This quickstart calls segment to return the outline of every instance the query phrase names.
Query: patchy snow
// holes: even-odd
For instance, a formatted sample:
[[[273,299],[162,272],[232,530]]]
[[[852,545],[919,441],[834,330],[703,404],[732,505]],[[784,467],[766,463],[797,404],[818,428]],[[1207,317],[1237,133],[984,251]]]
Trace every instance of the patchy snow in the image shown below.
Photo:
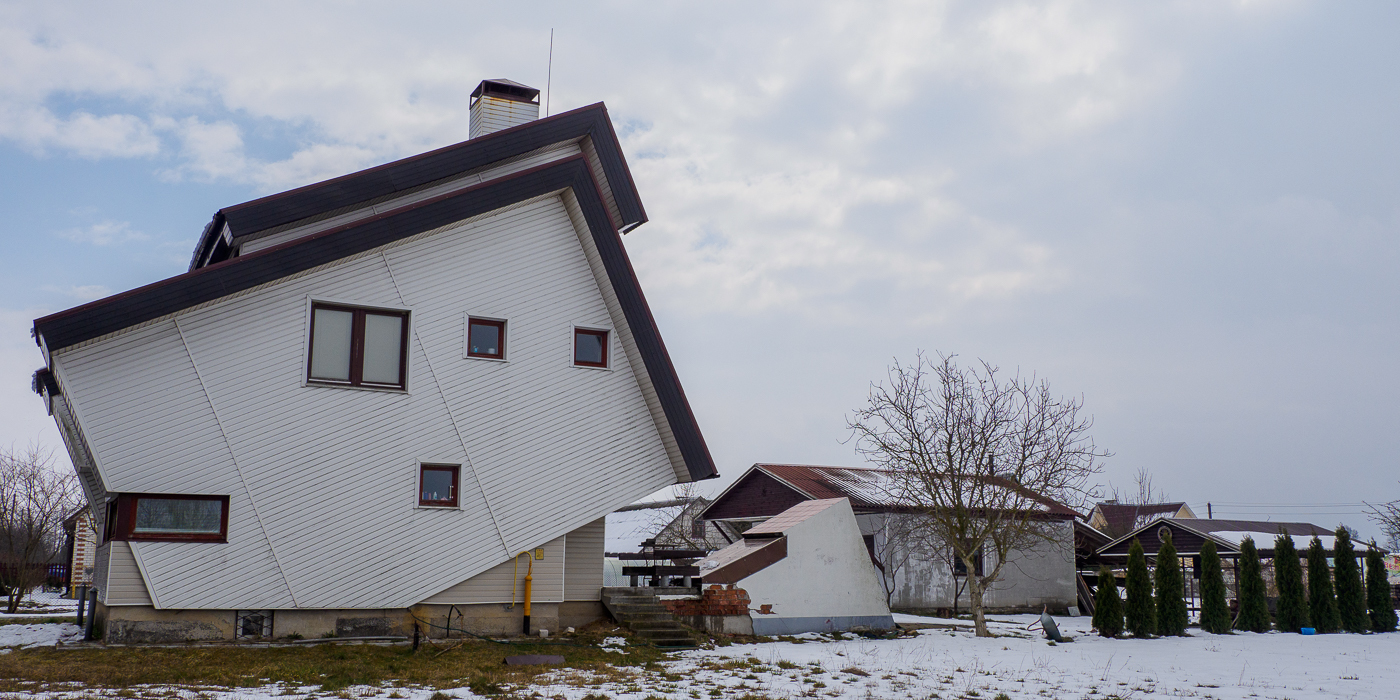
[[[542,675],[536,685],[509,689],[521,695],[581,700],[589,695],[621,700],[759,697],[766,698],[995,698],[1000,692],[1017,700],[1033,698],[1122,698],[1185,697],[1222,700],[1395,697],[1400,684],[1400,634],[1307,636],[1276,633],[1137,640],[1110,640],[1088,635],[1089,618],[1056,618],[1062,632],[1076,638],[1073,643],[1050,645],[1037,633],[1024,630],[1037,616],[993,616],[989,623],[997,638],[975,638],[967,621],[900,615],[902,621],[955,626],[923,630],[915,636],[889,640],[803,635],[790,641],[744,644],[678,653],[655,668],[619,667],[626,680],[563,669]],[[137,689],[142,696],[164,695],[215,700],[292,700],[327,695],[317,687],[272,684],[251,689],[149,687]],[[437,688],[348,687],[340,697],[428,699]],[[75,688],[32,694],[10,694],[11,698],[62,700],[90,697],[100,689]],[[480,697],[464,687],[441,689],[456,699]],[[603,643],[614,650],[626,641],[611,637]],[[40,627],[77,628],[71,625],[34,625]]]
[[[19,612],[12,614],[0,612],[0,619],[30,618],[41,617],[56,617],[76,614],[77,604],[76,600],[64,598],[59,593],[36,591],[28,595],[21,601]],[[0,602],[5,601],[4,597],[0,595]],[[5,608],[0,604],[0,611]]]
[[[1272,549],[1279,532],[1214,531],[1210,534],[1237,547],[1241,545],[1245,537],[1251,538],[1257,547],[1262,548]],[[1301,552],[1306,552],[1314,536],[1306,535],[1291,535],[1295,548]],[[1336,536],[1324,535],[1317,536],[1324,550],[1331,552],[1335,545]],[[1364,544],[1357,548],[1359,553],[1364,554],[1366,548]]]
[[[10,624],[0,625],[0,647],[13,647],[54,646],[58,641],[73,642],[81,636],[81,628],[74,624],[64,623],[49,623],[45,624]]]

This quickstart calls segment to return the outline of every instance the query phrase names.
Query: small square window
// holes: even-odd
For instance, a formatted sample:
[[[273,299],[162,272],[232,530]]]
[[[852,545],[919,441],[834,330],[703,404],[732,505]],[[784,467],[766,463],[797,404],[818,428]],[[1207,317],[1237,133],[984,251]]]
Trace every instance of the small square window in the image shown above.
[[[504,359],[506,335],[506,321],[476,318],[469,318],[468,322],[467,343],[467,353],[468,357],[491,359]]]
[[[459,465],[441,465],[423,464],[420,468],[419,506],[456,508],[459,504]]]
[[[601,368],[608,368],[608,340],[609,332],[605,330],[574,328],[574,364],[578,366]]]

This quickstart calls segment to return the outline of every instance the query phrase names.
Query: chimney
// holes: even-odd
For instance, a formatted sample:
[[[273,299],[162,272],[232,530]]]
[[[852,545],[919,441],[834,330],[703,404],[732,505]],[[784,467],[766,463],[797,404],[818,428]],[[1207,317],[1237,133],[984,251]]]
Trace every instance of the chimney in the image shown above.
[[[481,82],[471,94],[469,138],[475,138],[539,119],[539,90],[510,80],[502,79],[489,79]]]

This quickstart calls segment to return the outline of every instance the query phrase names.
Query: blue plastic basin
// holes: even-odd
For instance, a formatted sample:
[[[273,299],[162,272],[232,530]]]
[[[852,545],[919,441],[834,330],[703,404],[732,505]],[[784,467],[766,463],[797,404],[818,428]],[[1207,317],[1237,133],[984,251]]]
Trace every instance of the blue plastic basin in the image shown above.
[[[1311,627],[1300,628],[1300,633],[1304,635],[1316,635],[1316,629]]]

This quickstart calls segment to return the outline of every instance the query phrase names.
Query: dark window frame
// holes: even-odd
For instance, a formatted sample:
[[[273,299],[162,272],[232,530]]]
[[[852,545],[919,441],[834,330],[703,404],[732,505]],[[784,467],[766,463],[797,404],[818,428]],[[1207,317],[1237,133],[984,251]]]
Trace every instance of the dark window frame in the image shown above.
[[[114,514],[109,521],[114,523],[113,532],[108,534],[107,541],[164,541],[187,542],[227,542],[230,496],[224,495],[163,494],[139,493],[124,493],[117,495],[116,500],[109,503],[113,510]],[[208,500],[221,502],[220,529],[218,533],[143,533],[135,532],[135,516],[137,504],[141,499],[162,500]]]
[[[974,575],[981,577],[985,575],[984,561],[985,557],[985,546],[979,546],[974,556]],[[953,556],[953,576],[967,576],[967,568],[965,562],[954,553]]]
[[[601,369],[609,369],[611,352],[610,343],[611,330],[580,327],[575,326],[573,330],[573,366]],[[598,363],[580,360],[578,356],[578,339],[580,335],[588,335],[602,338],[602,361]]]
[[[473,316],[469,315],[467,320],[466,343],[467,357],[482,359],[505,360],[507,344],[506,330],[507,320],[494,318]],[[498,331],[498,354],[472,352],[471,347],[471,330],[473,325],[492,326],[496,327]]]
[[[307,385],[399,390],[407,390],[408,359],[411,313],[407,310],[348,305],[339,303],[312,301],[309,321],[305,378]],[[317,309],[348,312],[352,313],[350,372],[348,381],[312,377],[312,360],[314,353],[316,313]],[[367,314],[397,316],[402,318],[400,344],[399,381],[395,384],[363,381],[365,318]]]
[[[698,538],[703,539],[707,537],[706,527],[707,521],[699,518],[696,518],[691,521],[691,538]]]
[[[461,465],[438,463],[419,463],[419,469],[417,487],[417,499],[418,507],[425,508],[444,508],[453,509],[460,508],[460,497]],[[452,495],[450,499],[444,500],[425,500],[423,492],[423,479],[427,471],[450,471],[452,475]]]

